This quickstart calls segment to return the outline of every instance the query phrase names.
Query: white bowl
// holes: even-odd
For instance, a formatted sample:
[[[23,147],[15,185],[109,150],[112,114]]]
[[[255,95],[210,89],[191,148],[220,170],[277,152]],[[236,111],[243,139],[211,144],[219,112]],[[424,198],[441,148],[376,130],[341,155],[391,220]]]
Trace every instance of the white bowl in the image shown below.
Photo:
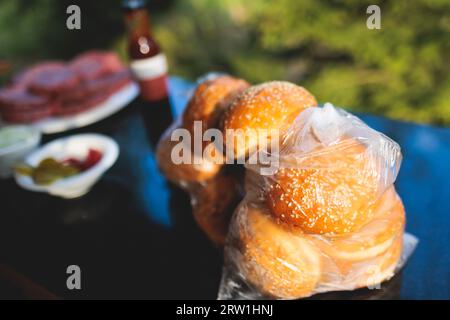
[[[29,136],[22,140],[18,141],[18,142],[2,148],[0,148],[0,178],[6,178],[13,175],[13,166],[17,163],[21,161],[32,151],[38,146],[40,142],[41,136],[40,132],[36,129],[32,127],[23,125],[15,125],[13,126],[8,126],[8,128],[15,130],[19,130],[26,131]]]
[[[100,178],[116,161],[119,153],[119,148],[116,142],[110,138],[106,136],[98,134],[79,134],[52,141],[28,156],[25,160],[25,163],[34,167],[38,166],[39,162],[44,159],[50,157],[58,160],[62,160],[69,157],[73,157],[82,159],[86,157],[90,148],[98,150],[103,153],[100,161],[91,168],[76,175],[69,177],[60,179],[49,185],[37,185],[30,176],[23,175],[16,173],[15,178],[18,185],[28,190],[39,192],[46,192],[52,195],[64,198],[74,198],[79,197],[87,193],[91,188]]]

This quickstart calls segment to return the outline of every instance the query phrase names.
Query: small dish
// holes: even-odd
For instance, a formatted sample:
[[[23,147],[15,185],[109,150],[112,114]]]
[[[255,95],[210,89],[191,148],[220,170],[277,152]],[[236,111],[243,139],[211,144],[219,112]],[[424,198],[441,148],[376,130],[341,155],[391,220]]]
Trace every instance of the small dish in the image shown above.
[[[58,139],[51,142],[26,157],[25,163],[30,166],[35,167],[45,158],[53,158],[58,161],[62,161],[70,157],[77,158],[85,158],[91,148],[102,152],[102,157],[99,162],[90,168],[75,175],[70,177],[62,178],[49,185],[37,185],[30,176],[15,173],[16,183],[25,189],[38,192],[46,192],[52,195],[68,199],[80,197],[88,192],[91,188],[101,177],[116,161],[119,153],[119,148],[117,143],[112,139],[106,136],[98,134],[78,134],[67,137]]]
[[[11,126],[0,127],[0,177],[5,178],[10,177],[13,173],[13,167],[16,163],[21,161],[32,151],[39,145],[41,138],[41,134],[37,129],[30,126],[22,125],[11,125]]]

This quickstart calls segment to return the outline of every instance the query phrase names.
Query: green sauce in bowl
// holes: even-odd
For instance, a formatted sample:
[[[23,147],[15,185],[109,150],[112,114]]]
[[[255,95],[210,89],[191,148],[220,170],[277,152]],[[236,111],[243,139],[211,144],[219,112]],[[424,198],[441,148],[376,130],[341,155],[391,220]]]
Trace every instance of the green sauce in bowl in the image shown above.
[[[8,148],[13,146],[22,144],[26,142],[30,139],[34,137],[35,133],[31,128],[24,126],[7,126],[0,129],[0,150]]]
[[[41,136],[40,132],[33,127],[22,125],[10,126],[0,127],[0,178],[5,178],[11,176],[13,172],[13,167],[20,162],[32,151],[38,146]]]

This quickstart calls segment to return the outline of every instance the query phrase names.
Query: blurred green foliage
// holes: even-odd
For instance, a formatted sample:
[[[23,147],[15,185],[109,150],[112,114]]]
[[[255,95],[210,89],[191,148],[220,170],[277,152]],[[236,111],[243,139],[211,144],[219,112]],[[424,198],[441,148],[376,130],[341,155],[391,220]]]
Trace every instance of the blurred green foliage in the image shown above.
[[[450,0],[389,1],[355,0],[176,0],[170,1],[149,1],[154,8],[152,15],[156,37],[169,57],[171,73],[194,79],[207,71],[225,71],[255,83],[276,79],[289,80],[306,87],[322,102],[328,101],[355,111],[376,113],[393,118],[447,125],[450,123]],[[65,7],[78,1],[59,0],[0,0],[0,57],[12,57],[15,63],[18,56],[28,60],[40,58],[67,58],[79,51],[95,47],[114,47],[123,53],[124,41],[119,2],[82,1],[82,32],[76,32],[65,30]],[[381,6],[381,30],[369,30],[366,26],[366,9],[371,3]]]
[[[66,59],[81,51],[91,48],[109,47],[113,41],[123,34],[123,30],[120,5],[112,6],[105,5],[105,1],[42,0],[41,0],[0,0],[0,59],[4,58],[16,65],[33,62],[42,59]],[[81,17],[82,29],[75,31],[66,29],[66,8],[73,3],[80,5],[82,13]]]
[[[187,0],[178,2],[173,11],[158,23],[157,35],[170,57],[172,71],[190,77],[212,70],[224,70],[256,83],[273,79],[285,79],[301,84],[314,93],[320,102],[329,101],[356,111],[370,112],[401,119],[450,125],[450,0],[378,1],[381,11],[381,30],[369,30],[366,26],[366,8],[375,1],[349,0],[345,1],[305,0],[266,0]]]

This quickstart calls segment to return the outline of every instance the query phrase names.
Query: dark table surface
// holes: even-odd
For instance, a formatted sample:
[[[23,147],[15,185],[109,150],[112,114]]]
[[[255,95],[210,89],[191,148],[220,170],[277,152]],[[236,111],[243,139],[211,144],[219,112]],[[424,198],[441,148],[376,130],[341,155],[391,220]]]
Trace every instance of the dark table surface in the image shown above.
[[[169,186],[158,170],[154,157],[154,149],[147,136],[140,111],[144,107],[138,99],[120,113],[95,125],[70,132],[75,133],[96,131],[112,136],[120,144],[120,155],[117,162],[86,196],[78,199],[66,200],[23,190],[11,179],[0,181],[0,264],[5,265],[62,298],[148,298],[215,299],[220,281],[222,262],[222,252],[208,241],[193,221],[188,196],[176,188]],[[320,299],[338,298],[361,299],[397,298],[406,299],[450,299],[450,149],[450,130],[389,120],[380,117],[360,115],[369,125],[393,138],[401,145],[404,158],[396,186],[404,202],[407,214],[407,231],[419,237],[419,245],[401,273],[383,285],[381,290],[359,290],[350,292],[322,294],[314,297]],[[172,105],[177,115],[181,112],[192,84],[179,78],[171,78]],[[68,290],[66,286],[66,267],[73,264],[81,266],[81,290]],[[14,297],[10,291],[0,289],[0,297]],[[46,142],[69,133],[45,137]]]

